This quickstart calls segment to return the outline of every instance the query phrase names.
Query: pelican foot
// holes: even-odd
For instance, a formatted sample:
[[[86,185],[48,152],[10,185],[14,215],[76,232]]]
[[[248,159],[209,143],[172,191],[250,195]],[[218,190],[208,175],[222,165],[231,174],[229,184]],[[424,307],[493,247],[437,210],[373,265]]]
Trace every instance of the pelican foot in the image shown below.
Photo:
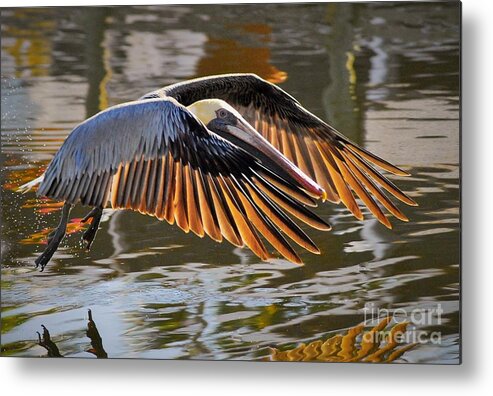
[[[42,272],[47,264],[50,260],[58,248],[60,243],[65,235],[69,215],[72,205],[65,203],[62,210],[62,215],[58,226],[53,232],[49,234],[48,239],[48,244],[43,253],[35,260],[36,268],[40,267],[40,271]]]
[[[82,238],[86,245],[86,250],[90,250],[93,241],[98,230],[103,211],[103,209],[98,207],[94,207],[80,222],[85,223],[90,219],[92,219],[89,227],[84,233]]]

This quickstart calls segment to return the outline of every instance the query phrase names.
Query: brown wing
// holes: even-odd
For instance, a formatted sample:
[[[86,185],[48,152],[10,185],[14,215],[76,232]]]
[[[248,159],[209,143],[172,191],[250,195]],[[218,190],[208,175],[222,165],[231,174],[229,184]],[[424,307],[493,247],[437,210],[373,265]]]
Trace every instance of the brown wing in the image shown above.
[[[405,221],[409,220],[384,192],[385,190],[399,200],[414,207],[416,203],[376,169],[378,167],[396,175],[407,176],[408,173],[351,142],[330,126],[302,107],[294,98],[278,87],[252,74],[235,74],[208,77],[176,84],[148,94],[142,98],[162,97],[171,96],[186,106],[200,99],[217,98],[225,100],[238,110],[254,127],[261,134],[305,173],[326,190],[328,200],[337,203],[341,202],[359,219],[364,218],[355,198],[359,198],[384,226],[391,228],[391,224],[383,212],[382,207],[399,219]]]
[[[327,230],[331,227],[303,205],[314,203],[299,187],[287,183],[247,152],[211,132],[185,108],[171,98],[127,103],[102,112],[75,128],[64,143],[48,168],[37,194],[74,203],[80,202],[92,206],[104,206],[109,199],[113,208],[132,209],[175,224],[186,232],[191,231],[201,237],[207,235],[219,242],[225,239],[237,246],[248,246],[259,258],[266,259],[271,257],[261,237],[265,238],[275,249],[292,262],[301,263],[301,259],[287,241],[286,236],[313,253],[320,253],[314,243],[285,212],[318,229]]]

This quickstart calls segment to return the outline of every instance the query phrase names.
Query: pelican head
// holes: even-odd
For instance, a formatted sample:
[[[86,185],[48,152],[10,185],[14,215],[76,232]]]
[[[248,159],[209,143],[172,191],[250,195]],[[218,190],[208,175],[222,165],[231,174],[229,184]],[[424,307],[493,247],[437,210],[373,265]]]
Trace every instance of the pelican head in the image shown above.
[[[230,105],[224,101],[219,99],[208,99],[197,101],[187,108],[191,112],[206,125],[208,129],[224,138],[242,148],[256,157],[262,162],[274,166],[287,181],[293,183],[298,184],[311,196],[318,198],[326,199],[326,193],[321,187],[305,174],[279,151],[273,146],[259,133]]]

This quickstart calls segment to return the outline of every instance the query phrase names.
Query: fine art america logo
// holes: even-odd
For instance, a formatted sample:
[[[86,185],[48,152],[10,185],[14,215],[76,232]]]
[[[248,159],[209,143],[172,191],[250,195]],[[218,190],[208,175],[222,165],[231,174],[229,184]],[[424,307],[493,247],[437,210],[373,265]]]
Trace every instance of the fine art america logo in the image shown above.
[[[417,308],[410,310],[400,308],[396,309],[389,309],[376,307],[373,303],[366,303],[363,309],[364,313],[364,324],[370,326],[374,326],[383,319],[388,319],[388,322],[407,324],[404,331],[395,331],[391,334],[385,330],[366,332],[363,336],[373,338],[364,341],[370,342],[374,342],[386,339],[390,337],[397,343],[417,343],[424,344],[428,343],[437,344],[441,344],[441,332],[437,331],[427,331],[422,329],[427,326],[441,326],[443,310],[440,303],[431,308]]]

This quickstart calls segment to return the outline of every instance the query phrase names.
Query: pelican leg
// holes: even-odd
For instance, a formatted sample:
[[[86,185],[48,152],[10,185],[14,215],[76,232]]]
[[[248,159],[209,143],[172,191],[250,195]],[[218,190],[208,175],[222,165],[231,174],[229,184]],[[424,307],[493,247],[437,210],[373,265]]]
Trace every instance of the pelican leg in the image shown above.
[[[89,228],[84,232],[83,236],[83,240],[86,245],[86,249],[89,250],[91,246],[99,227],[99,225],[103,212],[103,208],[99,207],[95,207],[80,221],[83,223],[87,222],[90,219],[92,219]]]
[[[47,240],[49,244],[55,235],[56,233],[56,231],[57,229],[55,229],[49,233],[47,237]]]
[[[46,265],[50,260],[58,248],[60,243],[65,235],[67,225],[68,221],[69,215],[72,205],[68,203],[65,203],[62,209],[62,215],[59,223],[55,231],[51,233],[48,238],[48,245],[42,254],[35,260],[36,268],[41,267],[41,271],[43,271]]]

